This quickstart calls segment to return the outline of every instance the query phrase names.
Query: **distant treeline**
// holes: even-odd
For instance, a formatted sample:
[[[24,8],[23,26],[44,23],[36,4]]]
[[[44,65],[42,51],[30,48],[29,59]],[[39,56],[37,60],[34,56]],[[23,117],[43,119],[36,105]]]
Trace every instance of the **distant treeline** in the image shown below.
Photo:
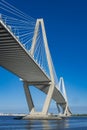
[[[72,114],[72,116],[87,116],[87,114]]]

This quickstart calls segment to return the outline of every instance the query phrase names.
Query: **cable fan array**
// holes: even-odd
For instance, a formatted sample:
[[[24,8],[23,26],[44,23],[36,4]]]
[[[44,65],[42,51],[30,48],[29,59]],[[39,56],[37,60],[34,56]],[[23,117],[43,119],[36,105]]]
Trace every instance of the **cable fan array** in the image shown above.
[[[36,21],[35,19],[30,16],[27,15],[15,7],[4,0],[0,0],[0,8],[1,18],[6,25],[8,25],[9,28],[14,34],[27,50],[30,51],[32,43],[32,39],[33,39],[34,32]],[[49,69],[47,61],[47,57],[45,51],[44,43],[43,38],[41,27],[39,27],[38,35],[37,37],[35,49],[34,54],[34,58],[35,60],[39,65],[44,72],[50,77]],[[52,60],[51,58],[51,61],[53,70],[55,85],[56,86],[58,87],[58,80],[54,67]]]
[[[21,11],[19,10],[15,7],[3,0],[0,1],[0,6],[1,18],[4,22],[10,29],[19,40],[24,46],[27,50],[30,50],[31,45],[34,31],[36,20],[33,18],[27,15]],[[9,13],[8,14],[8,15],[5,14]]]
[[[34,52],[34,59],[38,62],[40,67],[45,70],[45,72],[48,76],[49,77],[50,77],[50,73],[48,64],[46,52],[45,47],[42,31],[41,25],[39,25],[38,36],[37,34],[37,39]],[[55,69],[53,63],[51,56],[51,55],[50,53],[50,58],[52,67],[53,73],[54,78],[55,86],[58,87],[58,80]]]

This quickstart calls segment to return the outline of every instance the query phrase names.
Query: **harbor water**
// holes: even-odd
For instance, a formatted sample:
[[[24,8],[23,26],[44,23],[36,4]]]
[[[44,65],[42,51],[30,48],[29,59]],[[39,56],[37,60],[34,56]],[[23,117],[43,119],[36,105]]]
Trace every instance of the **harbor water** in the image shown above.
[[[15,119],[15,117],[13,116],[0,116],[0,130],[87,130],[87,117],[73,117],[65,118],[61,120],[23,120]]]

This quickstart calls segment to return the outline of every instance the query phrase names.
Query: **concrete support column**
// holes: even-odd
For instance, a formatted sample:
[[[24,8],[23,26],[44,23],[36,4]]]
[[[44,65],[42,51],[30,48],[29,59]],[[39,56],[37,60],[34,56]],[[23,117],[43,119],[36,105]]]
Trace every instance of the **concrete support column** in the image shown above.
[[[64,115],[66,116],[70,116],[72,114],[70,110],[69,109],[67,102],[64,110]]]
[[[25,93],[28,106],[30,113],[30,114],[35,112],[35,110],[32,98],[30,92],[29,88],[28,87],[28,83],[26,82],[25,81],[23,87],[24,85],[24,89]]]
[[[49,87],[49,88],[45,102],[43,107],[42,114],[45,114],[46,115],[48,111],[50,105],[50,101],[51,102],[54,89],[54,84],[51,84]]]
[[[56,103],[56,104],[58,111],[59,115],[61,112],[61,111],[60,107],[58,103]]]

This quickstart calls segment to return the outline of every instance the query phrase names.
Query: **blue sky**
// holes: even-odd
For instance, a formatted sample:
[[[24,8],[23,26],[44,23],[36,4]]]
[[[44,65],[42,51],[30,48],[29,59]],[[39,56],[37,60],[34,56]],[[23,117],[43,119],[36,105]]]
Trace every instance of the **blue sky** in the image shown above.
[[[10,3],[27,14],[35,18],[35,19],[39,18],[43,18],[44,19],[47,36],[50,50],[53,61],[58,78],[61,76],[65,77],[64,78],[65,84],[69,102],[69,104],[73,113],[87,113],[87,105],[86,101],[87,97],[87,4],[86,0],[41,0],[25,0],[14,0],[10,0]],[[13,113],[20,112],[28,112],[27,104],[26,101],[23,89],[23,85],[19,78],[12,74],[2,68],[0,68],[0,112],[15,112]],[[42,106],[39,101],[38,96],[40,97],[42,103],[45,97],[45,95],[41,93],[37,90],[33,88],[32,89],[32,93],[35,98],[40,106]]]

